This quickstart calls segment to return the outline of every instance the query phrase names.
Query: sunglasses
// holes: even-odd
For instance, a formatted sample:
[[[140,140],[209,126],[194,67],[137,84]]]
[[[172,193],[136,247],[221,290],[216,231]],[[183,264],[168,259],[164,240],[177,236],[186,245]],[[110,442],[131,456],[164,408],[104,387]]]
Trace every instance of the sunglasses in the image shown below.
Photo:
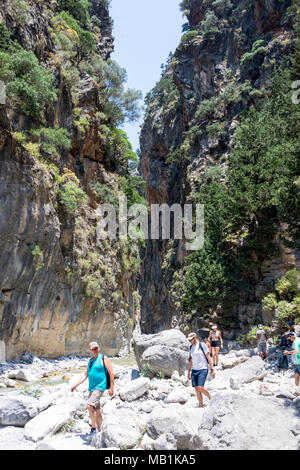
[[[97,351],[99,349],[96,347],[94,348],[92,348],[91,351],[94,352],[92,351]]]

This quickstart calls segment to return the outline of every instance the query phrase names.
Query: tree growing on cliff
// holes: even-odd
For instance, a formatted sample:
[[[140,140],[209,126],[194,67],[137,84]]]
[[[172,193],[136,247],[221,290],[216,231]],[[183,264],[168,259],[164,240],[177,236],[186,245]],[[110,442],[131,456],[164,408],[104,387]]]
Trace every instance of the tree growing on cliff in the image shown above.
[[[42,119],[44,110],[56,100],[57,96],[57,91],[55,87],[55,80],[52,72],[39,64],[38,60],[32,52],[19,48],[18,50],[9,53],[5,52],[0,52],[0,77],[6,84],[6,92],[10,101],[14,106],[18,106],[25,111],[25,113],[35,119]]]

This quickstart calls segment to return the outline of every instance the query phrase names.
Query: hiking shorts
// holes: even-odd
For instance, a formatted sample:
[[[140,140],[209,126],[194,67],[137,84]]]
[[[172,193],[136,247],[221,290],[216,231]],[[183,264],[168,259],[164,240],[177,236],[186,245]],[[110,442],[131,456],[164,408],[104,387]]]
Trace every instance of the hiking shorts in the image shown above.
[[[265,343],[259,343],[257,347],[258,353],[261,353],[266,354],[267,350],[267,344]]]
[[[203,387],[205,384],[208,373],[208,369],[203,369],[201,370],[192,370],[191,376],[192,382],[192,387],[196,387],[198,386]]]
[[[87,405],[93,406],[96,409],[100,409],[100,400],[103,395],[104,392],[103,391],[99,389],[95,389],[95,390],[89,393],[89,398],[87,402]]]
[[[212,348],[216,348],[219,347],[219,349],[221,345],[220,341],[211,341],[211,346]]]
[[[295,368],[295,374],[296,374],[300,375],[300,365],[297,365]]]

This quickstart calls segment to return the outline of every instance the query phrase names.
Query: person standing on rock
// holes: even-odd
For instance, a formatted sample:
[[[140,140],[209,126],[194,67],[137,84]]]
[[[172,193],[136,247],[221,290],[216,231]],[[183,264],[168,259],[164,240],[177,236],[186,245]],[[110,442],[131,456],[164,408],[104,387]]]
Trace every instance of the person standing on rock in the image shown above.
[[[283,354],[286,355],[292,355],[293,357],[293,361],[295,365],[295,384],[298,392],[299,392],[300,374],[300,338],[298,337],[297,336],[295,332],[290,332],[289,335],[290,340],[292,341],[292,345],[293,349],[291,350],[285,350]]]
[[[208,399],[212,399],[209,393],[204,387],[208,373],[208,365],[210,368],[212,377],[215,377],[215,373],[213,367],[213,365],[208,348],[205,344],[198,341],[196,333],[191,333],[188,335],[188,339],[191,344],[190,349],[190,353],[188,369],[188,379],[192,381],[192,385],[195,389],[200,408],[203,408],[203,393]]]
[[[213,360],[213,362],[214,366],[218,367],[218,357],[220,348],[223,348],[223,342],[221,332],[218,330],[216,325],[212,326],[212,329],[209,334],[209,340],[211,345],[211,349]]]
[[[262,360],[267,360],[268,358],[267,343],[266,334],[264,330],[263,329],[263,325],[259,324],[261,325],[258,325],[258,329],[256,333],[257,345],[257,349],[260,356]]]
[[[87,409],[88,409],[91,421],[91,433],[96,432],[96,428],[100,433],[102,424],[102,417],[100,407],[100,400],[107,386],[107,381],[105,371],[106,367],[110,377],[110,388],[108,393],[112,397],[114,394],[114,375],[111,363],[108,358],[100,353],[100,349],[98,343],[92,342],[89,347],[92,357],[89,362],[86,370],[75,385],[71,386],[71,393],[82,383],[88,378],[89,382],[89,398],[87,404]]]

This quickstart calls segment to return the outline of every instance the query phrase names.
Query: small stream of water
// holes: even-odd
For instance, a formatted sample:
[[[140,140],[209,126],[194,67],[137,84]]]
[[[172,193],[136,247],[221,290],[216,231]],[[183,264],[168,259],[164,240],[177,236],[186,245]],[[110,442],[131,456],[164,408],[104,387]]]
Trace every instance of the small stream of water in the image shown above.
[[[16,380],[13,381],[17,384],[15,388],[6,388],[0,389],[0,393],[3,394],[10,393],[25,390],[23,391],[33,392],[31,391],[42,389],[43,387],[56,386],[63,384],[68,383],[72,377],[82,374],[86,367],[78,367],[76,368],[67,368],[60,370],[49,372],[46,377],[45,377],[33,382],[27,382]],[[113,364],[124,367],[133,367],[137,365],[134,353],[132,353],[126,356],[118,358],[111,358],[112,365]],[[88,358],[87,361],[88,364]]]

